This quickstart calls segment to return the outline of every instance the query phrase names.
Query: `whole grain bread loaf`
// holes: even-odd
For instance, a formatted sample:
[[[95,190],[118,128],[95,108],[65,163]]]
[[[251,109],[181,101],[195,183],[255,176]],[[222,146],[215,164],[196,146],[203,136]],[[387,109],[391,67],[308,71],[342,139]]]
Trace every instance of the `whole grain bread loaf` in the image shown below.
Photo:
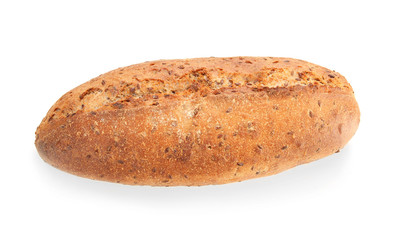
[[[339,151],[354,134],[358,127],[360,116],[359,109],[351,87],[344,77],[334,71],[298,59],[265,57],[245,57],[162,60],[142,63],[117,69],[97,77],[75,88],[64,95],[53,105],[37,129],[35,143],[41,157],[50,164],[64,171],[88,178],[127,184],[161,186],[222,184],[275,174],[303,163],[307,163]]]

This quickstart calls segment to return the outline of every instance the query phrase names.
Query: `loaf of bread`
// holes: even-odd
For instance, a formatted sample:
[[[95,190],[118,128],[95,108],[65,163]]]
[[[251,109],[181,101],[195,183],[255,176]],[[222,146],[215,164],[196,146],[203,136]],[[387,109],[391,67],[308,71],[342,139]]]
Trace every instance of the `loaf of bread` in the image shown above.
[[[117,69],[97,77],[75,88],[64,95],[53,105],[37,129],[35,143],[41,157],[51,165],[62,170],[82,177],[126,184],[162,186],[223,184],[275,174],[304,163],[310,162],[339,151],[351,138],[359,126],[360,112],[351,87],[344,77],[338,73],[305,61],[287,58],[253,57],[213,58],[162,60],[142,63]]]

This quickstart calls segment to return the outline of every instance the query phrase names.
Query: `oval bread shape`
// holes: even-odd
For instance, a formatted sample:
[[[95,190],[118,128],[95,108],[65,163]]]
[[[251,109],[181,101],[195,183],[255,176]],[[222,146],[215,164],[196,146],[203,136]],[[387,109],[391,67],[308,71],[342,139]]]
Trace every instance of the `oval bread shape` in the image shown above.
[[[41,157],[51,165],[62,170],[82,177],[125,184],[162,186],[222,184],[275,174],[304,163],[316,160],[338,151],[348,142],[357,130],[360,118],[360,112],[351,87],[344,77],[334,71],[298,59],[263,57],[234,57],[230,58],[206,58],[152,61],[117,69],[99,76],[75,88],[64,95],[53,105],[37,129],[35,144]]]

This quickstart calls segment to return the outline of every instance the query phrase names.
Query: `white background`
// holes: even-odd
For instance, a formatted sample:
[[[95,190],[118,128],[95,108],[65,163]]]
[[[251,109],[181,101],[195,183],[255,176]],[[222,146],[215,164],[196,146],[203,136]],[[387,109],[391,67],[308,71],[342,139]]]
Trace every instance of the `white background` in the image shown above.
[[[404,13],[399,1],[218,1],[0,1],[0,12],[1,146],[0,187],[0,239],[312,239],[404,239],[403,155],[404,141],[403,116],[404,60]],[[318,161],[298,167],[274,176],[227,185],[199,187],[175,187],[169,188],[129,186],[89,180],[64,173],[43,162],[38,155],[34,146],[34,132],[49,108],[60,96],[74,87],[100,74],[119,67],[156,59],[204,57],[210,56],[277,56],[299,58],[336,70],[345,76],[353,86],[361,111],[361,122],[358,132],[345,148],[339,153]]]

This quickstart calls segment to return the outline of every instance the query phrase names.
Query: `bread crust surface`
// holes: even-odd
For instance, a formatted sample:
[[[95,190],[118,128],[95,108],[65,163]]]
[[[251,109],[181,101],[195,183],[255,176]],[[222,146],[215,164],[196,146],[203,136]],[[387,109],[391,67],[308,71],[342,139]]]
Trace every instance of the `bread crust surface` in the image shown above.
[[[88,178],[128,184],[161,186],[222,184],[275,174],[303,163],[307,163],[339,151],[355,133],[359,123],[359,109],[351,87],[342,75],[314,64],[291,58],[235,57],[231,58],[207,58],[176,60],[161,60],[139,64],[113,70],[77,87],[60,98],[49,111],[36,131],[36,146],[40,155],[45,161],[62,170]]]

